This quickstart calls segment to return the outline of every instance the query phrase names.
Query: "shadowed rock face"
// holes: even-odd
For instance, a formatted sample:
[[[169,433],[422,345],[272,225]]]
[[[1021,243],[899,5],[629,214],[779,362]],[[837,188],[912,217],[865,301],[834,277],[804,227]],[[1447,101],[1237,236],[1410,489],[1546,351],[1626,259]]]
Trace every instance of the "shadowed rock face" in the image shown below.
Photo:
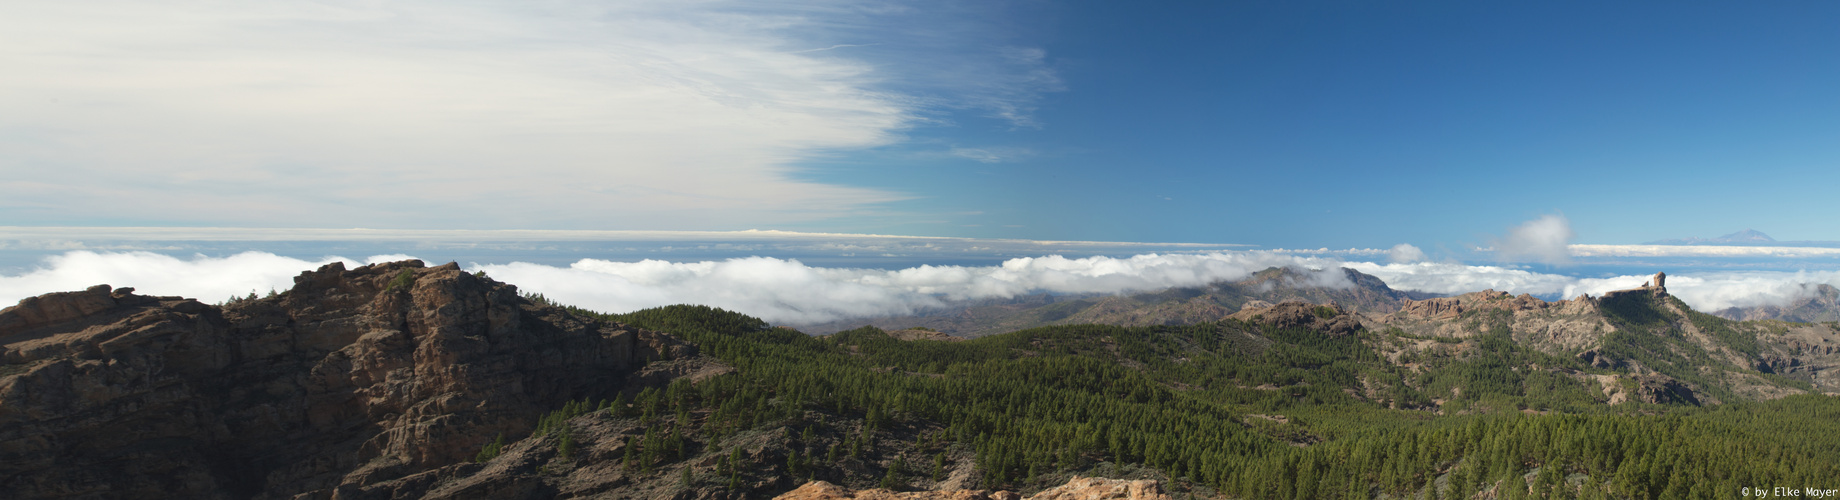
[[[179,297],[150,297],[106,286],[30,298],[0,312],[0,487],[9,498],[96,497],[121,498],[330,498],[336,490],[382,482],[469,459],[500,432],[514,437],[530,430],[539,416],[572,398],[612,396],[635,369],[653,359],[694,357],[693,348],[662,334],[584,319],[520,298],[515,287],[468,274],[452,264],[427,269],[418,260],[348,269],[336,263],[302,274],[287,293],[218,307]]]

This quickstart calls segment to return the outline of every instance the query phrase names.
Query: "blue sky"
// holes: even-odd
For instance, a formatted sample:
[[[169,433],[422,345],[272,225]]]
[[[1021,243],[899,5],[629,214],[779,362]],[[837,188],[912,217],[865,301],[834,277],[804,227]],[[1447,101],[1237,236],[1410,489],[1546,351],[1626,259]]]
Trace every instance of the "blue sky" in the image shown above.
[[[1065,90],[1043,93],[1034,129],[978,121],[914,132],[950,144],[1031,151],[1012,163],[932,167],[915,161],[908,175],[838,176],[885,187],[978,183],[959,193],[927,193],[985,213],[956,219],[972,234],[1074,235],[1079,238],[1241,241],[1280,246],[1379,246],[1402,241],[1424,246],[1479,241],[1509,225],[1543,214],[1566,213],[1584,242],[1628,243],[1757,227],[1782,239],[1835,239],[1836,223],[1820,207],[1835,179],[1840,32],[1832,30],[1833,6],[1805,3],[1746,6],[1637,2],[1518,5],[1468,2],[1211,2],[1186,7],[1148,9],[1122,2],[1037,5],[1027,40],[1045,51]],[[859,168],[887,160],[872,153],[861,155]]]
[[[1840,225],[1821,210],[1835,179],[1840,120],[1840,31],[1830,29],[1840,7],[1812,2],[1738,6],[1658,2],[1509,4],[1462,2],[1201,2],[1145,6],[1114,2],[568,2],[173,4],[75,2],[0,7],[10,77],[0,81],[0,217],[17,226],[178,226],[445,229],[761,229],[1027,239],[1241,243],[1272,247],[1458,247],[1483,244],[1515,224],[1547,214],[1565,214],[1582,243],[1628,243],[1757,228],[1784,240],[1840,240]]]
[[[97,283],[176,283],[171,292],[207,297],[285,285],[303,266],[415,256],[517,275],[530,290],[582,291],[581,304],[617,309],[669,303],[808,304],[779,318],[903,311],[946,296],[1005,296],[1023,291],[1115,292],[1233,278],[1269,265],[1354,266],[1411,289],[1454,294],[1488,287],[1555,297],[1631,285],[1657,269],[1680,273],[1681,295],[1712,307],[1781,303],[1816,283],[1840,284],[1840,249],[1647,248],[1628,244],[1757,228],[1781,240],[1840,240],[1840,221],[1828,215],[1840,153],[1840,6],[1809,1],[1737,6],[1667,2],[1172,2],[644,1],[297,1],[263,2],[77,0],[0,6],[0,301]],[[849,309],[858,292],[889,301]]]

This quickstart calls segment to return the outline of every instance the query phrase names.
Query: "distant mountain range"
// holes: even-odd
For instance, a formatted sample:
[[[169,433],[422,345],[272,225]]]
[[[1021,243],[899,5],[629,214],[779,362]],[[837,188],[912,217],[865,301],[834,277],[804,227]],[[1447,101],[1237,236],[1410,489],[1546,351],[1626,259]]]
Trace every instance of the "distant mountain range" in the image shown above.
[[[1787,304],[1780,306],[1769,305],[1740,308],[1729,308],[1712,313],[1725,318],[1742,321],[1749,320],[1776,320],[1805,323],[1840,321],[1840,290],[1826,284],[1802,285],[1803,293]]]
[[[1669,245],[1693,245],[1716,244],[1759,244],[1778,243],[1775,239],[1761,232],[1751,229],[1747,229],[1715,238],[1705,238],[1693,237],[1652,241],[1644,244]]]
[[[788,325],[809,333],[824,334],[870,325],[891,330],[920,327],[960,337],[978,337],[1048,325],[1103,324],[1126,326],[1186,325],[1221,320],[1249,305],[1259,306],[1295,300],[1319,304],[1336,303],[1352,311],[1386,313],[1397,311],[1404,300],[1442,297],[1438,294],[1391,289],[1379,278],[1346,268],[1312,271],[1274,267],[1235,282],[1222,282],[1200,287],[1185,287],[1128,295],[1083,295],[1075,296],[1038,294],[1003,300],[970,301],[913,315],[850,319],[818,324]],[[1314,273],[1343,273],[1350,286],[1339,288],[1320,286],[1324,279]]]

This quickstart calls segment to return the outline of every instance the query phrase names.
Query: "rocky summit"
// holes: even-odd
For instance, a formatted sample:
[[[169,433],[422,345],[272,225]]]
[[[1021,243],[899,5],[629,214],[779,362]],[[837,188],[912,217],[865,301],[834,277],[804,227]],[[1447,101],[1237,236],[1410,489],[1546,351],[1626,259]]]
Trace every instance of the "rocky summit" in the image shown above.
[[[574,398],[609,397],[638,383],[668,381],[679,373],[657,367],[697,357],[696,349],[668,335],[582,317],[521,297],[516,287],[462,271],[456,264],[428,267],[417,260],[347,269],[339,262],[299,275],[288,292],[215,306],[180,297],[147,296],[106,285],[30,298],[0,312],[0,491],[8,498],[376,498],[420,495],[434,480],[472,473],[474,455],[496,436],[529,434],[542,414]]]

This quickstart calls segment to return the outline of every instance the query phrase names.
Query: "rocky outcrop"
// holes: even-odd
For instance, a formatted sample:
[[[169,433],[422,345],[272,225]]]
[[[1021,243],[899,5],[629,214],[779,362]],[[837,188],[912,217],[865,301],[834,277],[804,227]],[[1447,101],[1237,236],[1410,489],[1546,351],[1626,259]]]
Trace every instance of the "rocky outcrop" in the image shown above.
[[[1607,292],[1603,295],[1602,299],[1610,299],[1625,295],[1638,294],[1651,294],[1657,296],[1666,296],[1665,281],[1666,276],[1664,272],[1659,272],[1648,281],[1639,287],[1628,289],[1618,290]]]
[[[1022,498],[1019,494],[1007,491],[992,492],[981,490],[966,490],[899,492],[883,489],[853,490],[823,481],[814,481],[805,484],[794,490],[775,497],[776,500],[1018,500]]]
[[[1656,404],[1675,404],[1700,405],[1704,403],[1719,404],[1717,400],[1707,401],[1702,401],[1702,397],[1692,385],[1669,377],[1657,375],[1637,376],[1637,397],[1644,402]]]
[[[1405,315],[1421,318],[1434,319],[1454,319],[1460,316],[1464,310],[1461,299],[1454,297],[1446,297],[1423,300],[1408,300],[1403,302],[1401,312]]]
[[[1025,498],[1016,493],[1007,491],[960,490],[907,492],[895,492],[883,489],[853,490],[822,481],[814,481],[774,498],[778,500],[843,500],[847,499],[868,500],[1020,500]],[[1026,498],[1030,500],[1165,500],[1169,498],[1162,490],[1158,482],[1150,480],[1124,480],[1075,476],[1063,485],[1048,489]]]
[[[1578,309],[1570,306],[1588,304],[1588,298],[1581,298],[1570,301],[1547,302],[1529,294],[1514,296],[1506,292],[1495,291],[1491,289],[1457,296],[1403,301],[1398,316],[1424,320],[1450,320],[1460,318],[1465,312],[1498,310],[1512,313],[1537,312],[1556,307],[1572,309]],[[1567,311],[1574,314],[1584,311]]]
[[[1622,365],[1619,361],[1607,355],[1600,353],[1598,349],[1590,349],[1575,355],[1578,359],[1587,363],[1592,367],[1606,369],[1616,368]]]
[[[1064,485],[1042,491],[1030,497],[1030,500],[1165,500],[1169,497],[1164,494],[1158,482],[1149,480],[1123,480],[1100,478],[1085,478],[1076,476]]]
[[[1363,327],[1355,316],[1335,305],[1319,305],[1300,302],[1285,302],[1273,306],[1260,308],[1245,308],[1227,318],[1248,322],[1269,324],[1281,328],[1301,328],[1319,331],[1331,336],[1343,336],[1355,334]]]
[[[694,349],[670,336],[584,318],[521,298],[515,287],[463,272],[454,264],[428,268],[417,260],[347,269],[336,263],[300,275],[291,290],[268,298],[237,301],[219,308],[181,297],[152,297],[103,286],[30,298],[0,312],[0,488],[10,498],[332,498],[337,491],[394,480],[465,461],[497,435],[527,435],[541,414],[577,397],[612,397],[648,361],[694,358]],[[708,366],[683,366],[679,372],[706,372]]]
[[[897,339],[906,341],[921,340],[927,340],[953,342],[962,340],[961,338],[925,328],[912,328],[908,329],[896,330],[887,332],[888,335]]]

